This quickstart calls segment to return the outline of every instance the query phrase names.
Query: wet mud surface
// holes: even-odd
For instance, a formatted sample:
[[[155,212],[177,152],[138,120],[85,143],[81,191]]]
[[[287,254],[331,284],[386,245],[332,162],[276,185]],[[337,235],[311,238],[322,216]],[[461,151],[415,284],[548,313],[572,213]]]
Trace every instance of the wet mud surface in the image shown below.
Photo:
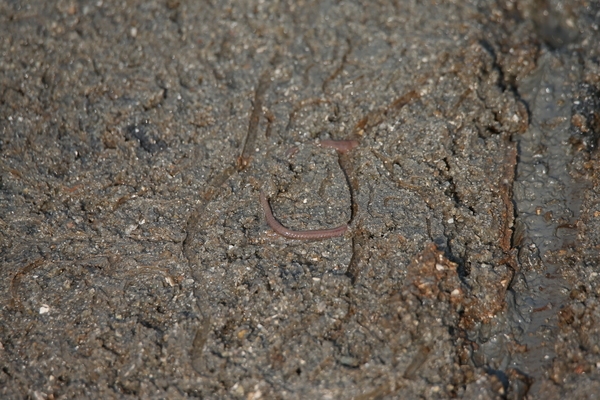
[[[460,3],[292,1],[288,2],[95,1],[21,2],[0,0],[0,149],[0,392],[2,398],[267,398],[298,399],[465,398],[469,399],[592,398],[600,391],[600,151],[600,64],[597,2],[469,2]],[[279,236],[268,226],[259,196],[267,196],[276,220],[296,232],[349,226],[342,236],[317,240],[295,240]],[[346,152],[327,147],[328,140],[353,140],[359,145]]]

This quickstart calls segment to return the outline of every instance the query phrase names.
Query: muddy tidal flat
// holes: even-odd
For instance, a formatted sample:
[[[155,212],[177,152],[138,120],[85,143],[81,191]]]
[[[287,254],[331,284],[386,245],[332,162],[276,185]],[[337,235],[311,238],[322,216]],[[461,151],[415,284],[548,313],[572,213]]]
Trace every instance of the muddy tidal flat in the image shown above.
[[[0,398],[5,399],[383,399],[594,399],[600,391],[600,2],[579,0],[368,1],[63,0],[53,1],[0,0]]]

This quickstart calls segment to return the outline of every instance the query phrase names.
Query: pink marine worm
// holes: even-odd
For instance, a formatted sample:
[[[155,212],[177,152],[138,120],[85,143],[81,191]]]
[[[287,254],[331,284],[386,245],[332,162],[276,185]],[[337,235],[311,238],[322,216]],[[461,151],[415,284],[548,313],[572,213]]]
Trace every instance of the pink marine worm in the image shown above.
[[[297,231],[287,228],[277,221],[273,215],[269,202],[265,194],[261,191],[260,196],[260,201],[264,211],[266,222],[276,233],[289,239],[304,240],[319,240],[343,236],[348,229],[348,225],[344,225],[330,229]]]
[[[317,144],[321,147],[330,148],[336,149],[335,150],[342,154],[349,152],[355,148],[359,145],[359,141],[355,140],[322,140]]]

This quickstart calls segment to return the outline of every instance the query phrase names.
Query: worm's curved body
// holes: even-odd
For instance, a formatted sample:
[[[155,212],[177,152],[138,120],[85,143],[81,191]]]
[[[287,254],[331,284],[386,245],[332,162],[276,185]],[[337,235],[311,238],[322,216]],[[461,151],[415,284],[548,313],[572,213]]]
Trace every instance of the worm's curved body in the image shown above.
[[[345,225],[330,229],[297,231],[287,228],[277,221],[273,215],[269,202],[265,194],[261,191],[260,196],[260,201],[264,211],[267,224],[278,234],[290,239],[303,240],[319,240],[342,236],[348,229],[349,226]]]

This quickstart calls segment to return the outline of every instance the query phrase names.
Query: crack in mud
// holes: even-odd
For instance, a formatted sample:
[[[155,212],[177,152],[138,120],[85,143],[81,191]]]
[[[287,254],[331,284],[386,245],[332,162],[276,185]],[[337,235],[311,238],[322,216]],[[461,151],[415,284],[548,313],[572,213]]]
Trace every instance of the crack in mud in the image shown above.
[[[567,300],[566,282],[557,274],[559,266],[553,260],[553,254],[575,240],[575,231],[561,228],[577,219],[580,205],[575,199],[575,194],[582,189],[571,177],[567,169],[572,156],[567,145],[570,135],[569,129],[571,116],[573,84],[578,81],[579,68],[568,57],[547,52],[540,58],[538,68],[518,88],[531,109],[531,124],[527,132],[517,138],[519,145],[519,159],[513,197],[516,207],[516,229],[513,241],[518,250],[520,269],[509,294],[509,312],[515,325],[517,341],[528,349],[515,357],[511,364],[535,379],[542,377],[554,354],[552,338],[556,337],[557,313]],[[533,383],[530,393],[535,395],[537,386]]]

